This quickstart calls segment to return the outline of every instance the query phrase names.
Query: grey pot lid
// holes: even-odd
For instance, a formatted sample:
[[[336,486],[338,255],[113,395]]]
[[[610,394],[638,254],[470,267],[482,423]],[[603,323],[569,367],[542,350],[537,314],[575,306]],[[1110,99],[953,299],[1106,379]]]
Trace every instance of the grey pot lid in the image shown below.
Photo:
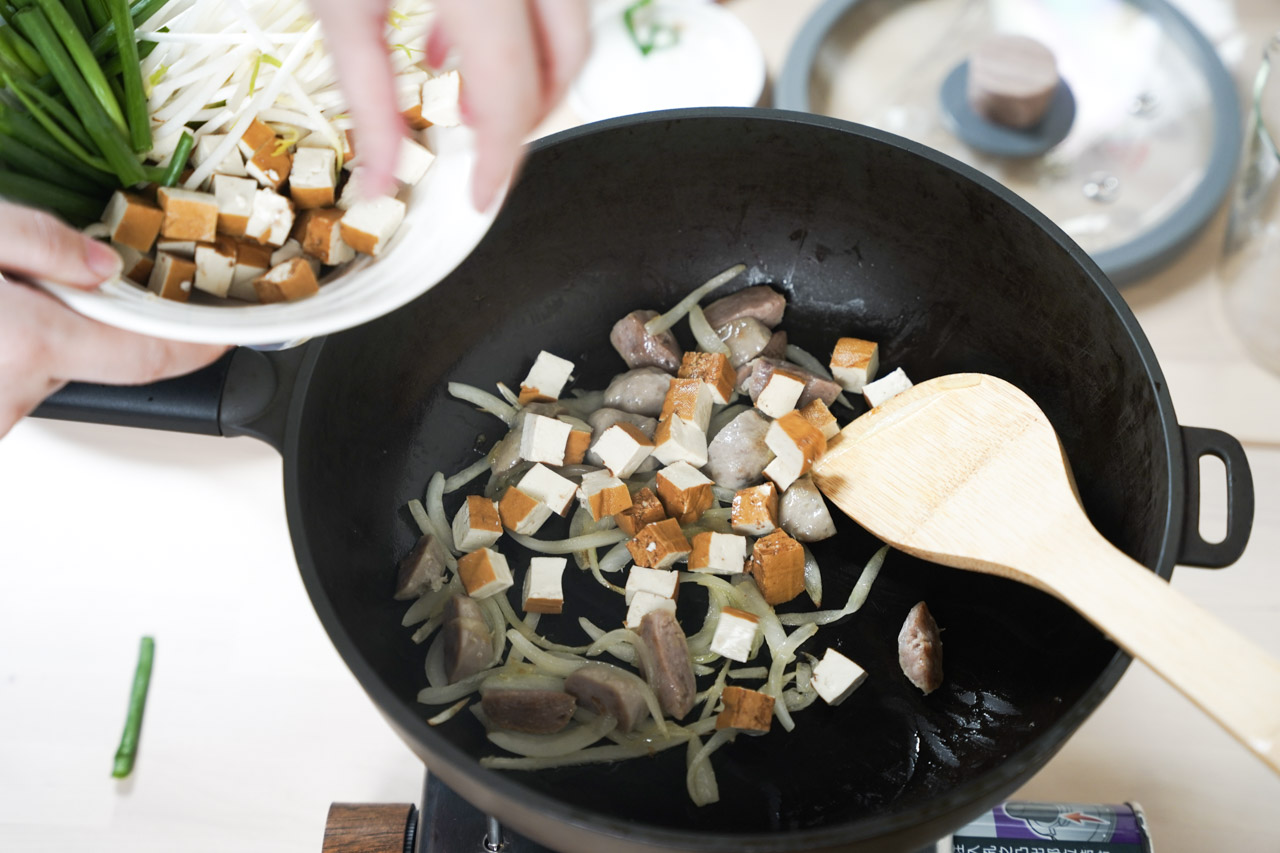
[[[1118,285],[1143,277],[1175,258],[1214,214],[1231,183],[1243,137],[1235,84],[1207,38],[1166,0],[828,0],[815,11],[794,42],[777,85],[777,107],[814,112],[873,126],[921,142],[991,175],[1044,212],[1089,253]],[[996,32],[1032,36],[1052,48],[1075,103],[1074,122],[1056,145],[1034,156],[1005,157],[972,147],[957,130],[954,112],[943,107],[941,94],[977,44]]]

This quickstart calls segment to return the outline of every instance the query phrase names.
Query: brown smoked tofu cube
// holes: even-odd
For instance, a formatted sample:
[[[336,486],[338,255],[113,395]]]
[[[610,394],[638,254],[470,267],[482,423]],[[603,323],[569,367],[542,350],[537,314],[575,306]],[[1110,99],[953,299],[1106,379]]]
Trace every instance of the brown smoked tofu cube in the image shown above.
[[[218,208],[216,199],[213,194],[172,187],[160,187],[156,193],[164,214],[161,230],[162,235],[168,240],[191,240],[203,242],[213,242],[216,236],[218,219]]]
[[[648,568],[668,568],[679,560],[688,556],[692,548],[675,519],[666,519],[649,525],[641,529],[632,540],[627,542],[627,549],[631,554],[636,565]]]
[[[564,465],[573,465],[582,464],[590,444],[592,435],[590,431],[575,429],[570,432],[566,447]]]
[[[111,241],[144,253],[150,251],[163,224],[165,214],[158,206],[135,194],[115,191],[103,213],[103,221],[108,227]]]
[[[827,441],[821,432],[798,412],[793,410],[778,418],[769,426],[765,436],[766,446],[775,453],[775,458],[766,466],[763,473],[783,491],[789,488],[793,482],[809,471],[816,459],[826,451]]]
[[[183,302],[187,302],[195,279],[196,267],[195,262],[163,252],[159,252],[148,282],[149,289],[165,299]]]
[[[253,281],[253,286],[261,303],[292,301],[310,296],[318,291],[318,282],[310,265],[302,257],[295,257],[270,269],[267,273]]]
[[[730,728],[764,732],[770,731],[775,702],[774,698],[764,693],[732,685],[724,688],[722,695],[723,709],[716,719],[716,729]]]
[[[766,602],[771,605],[777,605],[792,600],[804,590],[804,565],[803,546],[780,529],[767,536],[756,541],[747,568],[754,578]]]
[[[680,524],[693,524],[714,502],[711,480],[686,462],[679,462],[657,471],[656,480],[657,493],[667,515],[678,520]]]
[[[760,485],[743,489],[736,492],[731,505],[731,526],[735,533],[753,536],[763,536],[773,532],[778,524],[779,493],[777,488],[771,481]]]
[[[736,381],[736,372],[731,366],[727,357],[723,354],[689,351],[684,354],[677,378],[695,378],[705,383],[711,392],[714,403],[726,404],[732,395]]]
[[[704,432],[708,429],[713,403],[711,389],[699,379],[691,378],[678,378],[671,381],[662,408],[660,419],[664,420],[674,416],[695,425]]]
[[[550,516],[552,511],[546,504],[520,490],[517,486],[512,485],[508,487],[499,502],[498,510],[503,526],[512,531],[527,535],[535,533]]]
[[[874,380],[878,367],[878,345],[874,342],[848,337],[841,337],[837,342],[831,355],[830,366],[834,380],[847,391],[858,393],[862,391],[866,384]]]
[[[630,497],[632,502],[630,507],[615,515],[615,520],[619,528],[626,532],[628,536],[635,537],[641,529],[648,525],[664,520],[667,516],[659,499],[652,490],[646,487],[639,490]]]
[[[269,143],[274,143],[278,140],[273,129],[259,119],[255,118],[244,132],[238,144],[240,150],[247,161],[260,148]]]
[[[252,156],[246,160],[245,166],[246,172],[264,187],[277,191],[289,176],[291,169],[293,157],[283,140],[276,139],[273,135],[273,140],[257,149]]]
[[[353,259],[355,254],[353,249],[344,242],[341,236],[340,221],[344,212],[336,207],[316,210],[307,210],[298,218],[294,231],[294,236],[299,242],[306,253],[328,265],[336,265]]]
[[[468,596],[477,599],[485,598],[510,588],[514,582],[506,558],[498,552],[488,548],[483,548],[464,555],[458,559],[458,573]]]
[[[829,440],[839,433],[840,429],[835,418],[821,399],[815,399],[797,411],[802,417],[821,432],[825,439]]]

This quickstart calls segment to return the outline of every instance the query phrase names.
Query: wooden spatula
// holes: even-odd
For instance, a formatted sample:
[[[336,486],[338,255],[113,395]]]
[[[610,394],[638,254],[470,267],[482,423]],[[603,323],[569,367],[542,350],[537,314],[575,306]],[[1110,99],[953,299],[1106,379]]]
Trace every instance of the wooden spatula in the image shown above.
[[[1106,541],[1089,522],[1080,503],[1064,452],[1048,419],[1030,398],[1008,382],[983,374],[955,374],[919,384],[847,425],[814,467],[813,476],[821,491],[854,520],[895,548],[943,565],[999,575],[1038,587],[1068,603],[1134,657],[1144,661],[1262,759],[1274,771],[1280,774],[1280,663]]]

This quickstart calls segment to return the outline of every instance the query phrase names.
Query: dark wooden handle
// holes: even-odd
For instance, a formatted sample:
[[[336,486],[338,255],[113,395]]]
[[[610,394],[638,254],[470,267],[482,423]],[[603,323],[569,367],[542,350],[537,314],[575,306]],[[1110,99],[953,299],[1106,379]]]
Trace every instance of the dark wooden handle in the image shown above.
[[[416,809],[413,804],[370,804],[332,803],[328,813],[323,844],[323,853],[405,853]]]

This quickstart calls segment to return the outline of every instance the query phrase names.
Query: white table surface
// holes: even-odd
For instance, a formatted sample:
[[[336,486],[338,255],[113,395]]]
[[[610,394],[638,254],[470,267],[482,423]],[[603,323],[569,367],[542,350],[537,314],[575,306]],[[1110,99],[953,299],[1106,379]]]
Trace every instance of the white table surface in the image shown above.
[[[186,852],[318,851],[330,801],[413,802],[421,796],[422,766],[387,728],[327,640],[300,583],[285,525],[279,456],[256,441],[213,439],[93,426],[27,421],[0,442],[0,851]],[[1280,780],[1140,664],[1133,666],[1103,705],[1019,797],[1103,803],[1137,800],[1146,808],[1160,853],[1280,850]],[[1223,228],[1221,216],[1176,265],[1125,292],[1157,351],[1182,424],[1224,428],[1246,443],[1258,495],[1251,545],[1240,563],[1224,571],[1177,570],[1174,585],[1280,657],[1280,381],[1248,363],[1217,306],[1213,271]],[[158,637],[156,664],[137,768],[129,781],[112,781],[109,769],[125,711],[138,638],[146,632]],[[1233,56],[1255,56],[1254,46],[1280,25],[1280,5],[1270,1],[1183,0],[1182,4],[1208,28],[1225,32],[1235,12],[1242,35],[1224,42]],[[775,74],[790,39],[816,0],[736,0],[728,5],[756,31]],[[1223,525],[1222,488],[1207,488],[1208,523]],[[562,108],[543,130],[575,122]]]

